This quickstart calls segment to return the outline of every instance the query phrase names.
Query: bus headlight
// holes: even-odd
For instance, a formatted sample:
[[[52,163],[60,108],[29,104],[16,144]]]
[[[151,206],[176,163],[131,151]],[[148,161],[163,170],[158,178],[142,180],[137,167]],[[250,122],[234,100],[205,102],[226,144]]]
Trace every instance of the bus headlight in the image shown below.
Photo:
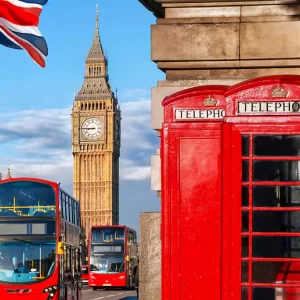
[[[48,299],[49,300],[53,298],[56,292],[57,288],[57,286],[55,285],[53,286],[48,287],[43,290],[43,293],[50,293]]]

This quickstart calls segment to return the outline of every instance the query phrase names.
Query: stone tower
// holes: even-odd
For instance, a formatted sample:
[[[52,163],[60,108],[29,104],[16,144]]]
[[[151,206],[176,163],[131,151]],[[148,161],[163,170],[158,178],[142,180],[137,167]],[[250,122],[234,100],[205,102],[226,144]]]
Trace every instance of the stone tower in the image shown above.
[[[96,22],[94,36],[91,48],[86,58],[85,73],[83,85],[78,93],[75,97],[75,101],[72,110],[72,147],[74,168],[73,181],[74,196],[81,201],[81,210],[82,226],[87,238],[92,225],[119,224],[119,167],[120,145],[120,128],[121,114],[117,100],[117,96],[112,92],[109,82],[107,57],[104,54],[99,34],[98,19],[98,5],[96,11]]]

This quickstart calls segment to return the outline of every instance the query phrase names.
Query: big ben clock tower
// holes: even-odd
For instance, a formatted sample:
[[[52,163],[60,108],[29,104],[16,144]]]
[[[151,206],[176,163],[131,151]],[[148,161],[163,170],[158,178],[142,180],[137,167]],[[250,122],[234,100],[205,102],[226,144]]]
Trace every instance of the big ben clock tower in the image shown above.
[[[91,48],[86,58],[85,74],[83,84],[79,92],[75,97],[75,102],[72,111],[72,146],[74,169],[73,180],[74,196],[81,201],[81,210],[82,226],[85,231],[87,239],[91,225],[107,225],[119,223],[119,167],[120,145],[120,129],[121,113],[117,102],[117,98],[111,90],[108,77],[108,61],[104,54],[100,40],[98,24],[98,6],[96,12],[96,22],[94,36]]]

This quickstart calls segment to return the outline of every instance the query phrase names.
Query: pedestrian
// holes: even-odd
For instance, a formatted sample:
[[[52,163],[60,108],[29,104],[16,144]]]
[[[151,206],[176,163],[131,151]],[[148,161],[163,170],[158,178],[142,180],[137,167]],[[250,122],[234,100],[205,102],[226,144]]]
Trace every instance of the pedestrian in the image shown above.
[[[139,286],[139,261],[138,261],[136,266],[134,268],[134,278],[135,288],[137,292],[137,299],[139,296],[139,290],[138,292]]]

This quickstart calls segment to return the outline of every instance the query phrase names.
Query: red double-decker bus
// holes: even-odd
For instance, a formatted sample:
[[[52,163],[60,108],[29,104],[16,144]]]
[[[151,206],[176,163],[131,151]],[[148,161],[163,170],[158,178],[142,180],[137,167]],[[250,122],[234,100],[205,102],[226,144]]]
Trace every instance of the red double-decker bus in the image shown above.
[[[0,299],[13,300],[23,299],[38,300],[61,300],[82,299],[80,272],[81,267],[80,226],[80,215],[79,202],[61,189],[60,184],[36,178],[15,178],[0,181]]]
[[[114,287],[129,288],[133,288],[133,269],[137,263],[138,247],[136,235],[136,231],[125,226],[113,225],[109,225],[105,226],[91,226],[89,245],[89,270],[88,285],[95,290],[98,288],[109,288]]]

